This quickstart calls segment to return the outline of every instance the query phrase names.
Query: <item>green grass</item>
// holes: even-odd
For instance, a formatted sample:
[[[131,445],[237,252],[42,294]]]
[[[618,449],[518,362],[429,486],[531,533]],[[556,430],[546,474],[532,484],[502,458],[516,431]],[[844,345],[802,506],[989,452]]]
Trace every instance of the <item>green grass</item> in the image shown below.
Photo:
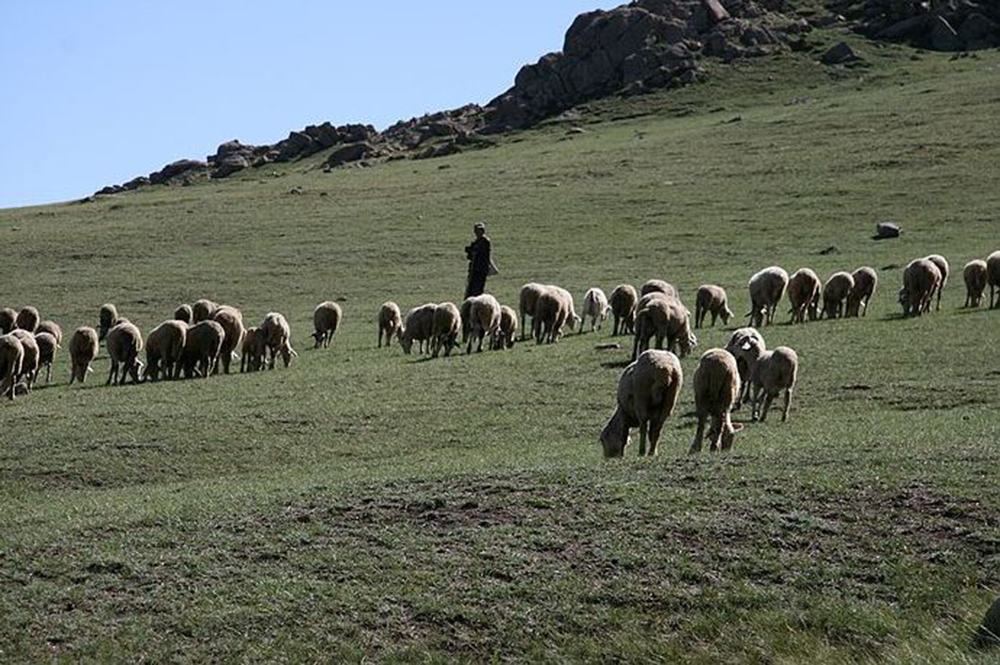
[[[256,660],[802,662],[986,663],[997,655],[974,651],[970,634],[1000,589],[1000,440],[996,312],[962,310],[961,266],[998,248],[1000,52],[960,59],[856,42],[869,65],[833,71],[799,55],[714,67],[709,81],[686,90],[592,104],[576,122],[585,134],[558,122],[505,138],[497,148],[441,159],[321,173],[322,156],[189,188],[155,188],[89,203],[0,211],[5,266],[0,305],[34,304],[66,329],[96,324],[98,305],[109,300],[147,332],[183,302],[206,296],[241,307],[250,323],[274,309],[287,314],[301,358],[287,371],[105,389],[105,357],[85,387],[69,386],[66,354],[59,357],[56,384],[0,407],[0,656],[1,660]],[[676,284],[689,304],[699,283],[722,283],[739,317],[747,311],[746,279],[764,265],[811,266],[823,275],[868,264],[879,269],[880,288],[867,319],[766,328],[768,344],[793,346],[802,362],[791,421],[749,425],[726,457],[686,457],[695,426],[688,387],[653,460],[603,461],[597,435],[613,408],[616,381],[629,352],[594,350],[610,333],[565,336],[557,345],[428,361],[375,347],[377,306],[390,297],[404,307],[461,297],[470,224],[486,219],[502,274],[489,283],[502,302],[514,303],[524,281],[559,282],[581,298],[586,288],[662,277]],[[894,297],[905,262],[932,252],[945,254],[954,270],[941,313],[900,321]],[[312,308],[326,298],[341,301],[347,318],[329,351],[306,349]],[[682,363],[690,379],[701,350],[723,345],[730,332],[721,327],[699,330],[700,350]],[[906,233],[898,242],[870,241],[875,222],[901,221]],[[844,37],[832,31],[811,37],[822,45]]]

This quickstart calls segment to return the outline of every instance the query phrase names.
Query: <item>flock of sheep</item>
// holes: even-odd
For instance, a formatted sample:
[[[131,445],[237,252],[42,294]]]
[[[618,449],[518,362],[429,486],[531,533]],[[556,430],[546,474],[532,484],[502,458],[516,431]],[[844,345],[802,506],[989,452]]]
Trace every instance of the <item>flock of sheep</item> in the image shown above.
[[[272,368],[280,355],[286,368],[297,354],[292,347],[290,326],[282,313],[267,313],[259,326],[246,328],[240,309],[203,299],[177,308],[172,317],[151,330],[145,339],[137,326],[119,314],[114,304],[100,306],[97,329],[81,325],[68,340],[71,371],[70,383],[84,382],[99,351],[100,342],[104,339],[110,363],[107,384],[123,384],[131,377],[133,383],[151,380],[205,377],[222,371],[228,375],[233,360],[239,359],[241,372]],[[61,348],[63,334],[60,326],[52,321],[41,321],[37,308],[27,306],[18,311],[7,308],[0,309],[0,393],[13,400],[16,395],[30,392],[44,367],[48,383],[57,351]],[[342,319],[342,310],[338,304],[327,301],[314,310],[315,347],[328,346]],[[138,356],[144,349],[145,363]]]
[[[529,283],[521,287],[518,312],[488,294],[467,298],[459,307],[452,303],[430,303],[411,309],[404,318],[397,303],[385,302],[378,312],[378,347],[397,338],[405,354],[410,354],[416,341],[418,352],[448,356],[462,341],[467,351],[513,347],[519,326],[521,340],[526,339],[526,321],[531,317],[531,336],[537,344],[557,342],[565,327],[600,329],[610,314],[614,319],[612,336],[633,335],[632,360],[619,378],[617,408],[600,435],[606,457],[622,457],[632,428],[640,428],[639,456],[654,455],[662,427],[676,404],[684,380],[679,361],[697,346],[690,312],[671,284],[654,278],[637,289],[627,284],[618,285],[608,298],[600,288],[588,289],[579,315],[570,292],[558,286]],[[773,323],[780,302],[787,292],[792,324],[810,319],[864,316],[878,284],[877,272],[869,267],[833,274],[824,284],[809,267],[789,274],[780,267],[769,267],[750,277],[750,327],[735,329],[724,349],[711,349],[702,355],[693,377],[698,428],[689,452],[701,451],[707,425],[710,451],[728,450],[742,425],[732,422],[730,412],[750,401],[752,420],[765,420],[773,399],[784,392],[783,420],[787,420],[798,371],[798,356],[793,349],[782,346],[769,350],[758,328]],[[230,372],[231,361],[240,359],[240,372],[273,369],[279,355],[286,368],[297,354],[291,345],[291,328],[282,313],[269,312],[258,326],[245,328],[241,310],[204,299],[181,307],[146,336],[111,304],[100,306],[98,328],[80,326],[70,338],[71,383],[85,381],[103,339],[111,364],[106,384],[188,378]],[[29,393],[44,368],[47,382],[64,334],[54,321],[42,320],[37,309],[28,305],[20,310],[0,309],[0,396]],[[909,262],[898,297],[905,316],[921,316],[940,300],[949,275],[949,263],[938,254]],[[967,292],[965,307],[978,307],[990,286],[990,308],[1000,308],[1000,250],[984,260],[969,261],[963,272]],[[694,328],[701,328],[708,316],[727,325],[733,316],[724,288],[705,284],[697,290]],[[340,305],[328,300],[315,307],[313,319],[315,347],[328,347],[344,316]],[[145,363],[138,356],[145,349]]]

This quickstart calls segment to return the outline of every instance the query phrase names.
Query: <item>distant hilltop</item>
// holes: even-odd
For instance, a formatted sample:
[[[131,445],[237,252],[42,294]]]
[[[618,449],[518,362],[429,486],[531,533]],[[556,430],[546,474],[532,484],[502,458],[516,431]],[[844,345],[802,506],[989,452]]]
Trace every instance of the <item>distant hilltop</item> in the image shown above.
[[[231,139],[204,160],[187,159],[176,161],[151,174],[100,189],[94,196],[111,195],[151,185],[188,185],[202,180],[225,178],[237,172],[279,162],[294,162],[327,150],[325,170],[347,165],[368,166],[385,160],[433,158],[494,145],[491,135],[527,128],[585,102],[610,95],[634,95],[693,83],[707,76],[700,64],[709,57],[725,63],[789,50],[809,51],[815,48],[806,37],[814,29],[842,24],[870,38],[901,41],[918,47],[944,51],[972,50],[1000,46],[1000,2],[964,0],[829,0],[823,12],[800,0],[638,0],[611,10],[597,10],[579,15],[567,31],[562,51],[545,55],[536,63],[521,68],[512,87],[482,107],[475,104],[399,122],[381,132],[370,125],[333,126],[330,122],[309,126],[272,145],[249,145]],[[838,66],[852,64],[859,59],[842,43],[822,56],[823,63]]]

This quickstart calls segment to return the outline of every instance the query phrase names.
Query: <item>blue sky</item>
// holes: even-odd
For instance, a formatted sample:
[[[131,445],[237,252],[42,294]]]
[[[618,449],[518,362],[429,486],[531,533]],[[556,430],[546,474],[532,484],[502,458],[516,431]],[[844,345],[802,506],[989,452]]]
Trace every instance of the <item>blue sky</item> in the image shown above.
[[[88,195],[100,187],[151,172],[178,158],[205,158],[222,142],[235,138],[248,143],[272,143],[307,124],[365,122],[381,129],[398,120],[471,102],[484,103],[510,86],[518,67],[560,47],[566,30],[579,12],[621,4],[594,0],[510,0],[488,4],[457,0],[358,2],[286,2],[243,0],[148,2],[53,0],[38,2],[12,0],[0,4],[0,208],[67,200]]]

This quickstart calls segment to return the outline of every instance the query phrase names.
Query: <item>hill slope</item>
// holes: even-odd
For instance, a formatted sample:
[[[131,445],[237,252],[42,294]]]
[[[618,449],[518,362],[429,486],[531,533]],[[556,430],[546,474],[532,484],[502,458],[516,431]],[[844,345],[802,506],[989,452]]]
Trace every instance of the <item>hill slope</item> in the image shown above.
[[[0,408],[0,644],[9,659],[358,659],[602,659],[987,662],[968,637],[1000,586],[1000,453],[997,449],[996,312],[961,310],[961,265],[996,249],[998,52],[959,59],[855,42],[868,67],[830,70],[798,54],[743,63],[685,90],[593,104],[577,119],[506,137],[494,150],[324,174],[320,158],[184,188],[147,189],[95,203],[0,211],[7,275],[0,302],[34,304],[68,329],[96,322],[97,307],[110,299],[146,332],[182,303],[205,295],[241,307],[251,324],[273,309],[287,314],[302,358],[287,371],[105,389],[103,357],[86,388],[65,386],[66,358],[61,356],[57,384]],[[501,271],[489,288],[508,304],[526,280],[560,283],[575,292],[658,276],[676,283],[687,302],[704,281],[725,285],[737,314],[747,311],[746,278],[763,265],[812,266],[822,274],[866,264],[879,268],[882,285],[867,319],[768,328],[768,342],[796,347],[804,363],[790,423],[751,424],[726,458],[686,458],[693,431],[689,386],[654,460],[604,463],[597,443],[627,351],[596,352],[609,333],[567,336],[558,345],[429,361],[375,348],[374,312],[389,297],[404,306],[460,298],[465,267],[461,250],[473,220],[487,220]],[[898,265],[935,250],[948,256],[955,273],[941,312],[918,320],[897,320]],[[304,349],[314,304],[329,297],[344,303],[347,320],[329,352]],[[868,240],[875,221],[901,220],[905,238],[889,244]],[[729,332],[699,330],[700,350],[723,344]]]

